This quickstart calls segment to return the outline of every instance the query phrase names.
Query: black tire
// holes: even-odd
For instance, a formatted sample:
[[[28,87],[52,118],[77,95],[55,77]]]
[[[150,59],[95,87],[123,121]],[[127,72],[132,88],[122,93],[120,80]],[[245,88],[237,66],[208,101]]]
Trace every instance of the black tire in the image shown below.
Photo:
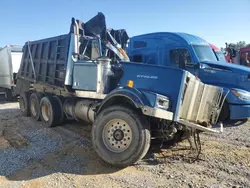
[[[27,116],[27,117],[31,115],[30,112],[30,102],[29,104],[30,92],[28,91],[26,92],[24,92],[20,94],[19,102],[19,106],[21,111],[21,113],[23,116]]]
[[[60,108],[58,109],[60,112],[60,116],[58,125],[60,125],[64,122],[65,118],[65,115],[63,109],[63,104],[65,100],[66,99],[62,96],[55,96],[57,95],[53,96],[57,101],[60,106]]]
[[[40,102],[40,115],[41,119],[43,122],[44,126],[48,127],[52,127],[58,125],[60,122],[60,114],[61,116],[60,109],[60,105],[57,100],[53,97],[49,95],[43,97]]]
[[[220,120],[218,121],[225,122],[230,120],[230,110],[229,105],[227,101],[225,101],[223,105],[218,119]]]
[[[37,121],[40,121],[41,120],[40,115],[40,102],[43,96],[43,94],[41,93],[32,93],[30,96],[30,103],[29,101],[30,105],[31,117]]]
[[[137,113],[133,110],[122,106],[114,106],[103,110],[97,117],[92,128],[92,141],[93,147],[96,152],[103,161],[111,165],[119,167],[125,167],[133,164],[144,157],[149,149],[150,146],[151,136],[149,128],[149,125],[144,116]],[[118,153],[110,150],[104,140],[104,134],[105,128],[111,120],[115,120],[119,119],[125,122],[129,125],[131,129],[132,134],[131,142],[125,150]],[[115,139],[115,131],[114,130],[113,136]],[[121,131],[122,128],[118,126]]]
[[[8,101],[13,101],[14,97],[13,98],[12,90],[10,89],[6,89],[5,92],[5,99]]]

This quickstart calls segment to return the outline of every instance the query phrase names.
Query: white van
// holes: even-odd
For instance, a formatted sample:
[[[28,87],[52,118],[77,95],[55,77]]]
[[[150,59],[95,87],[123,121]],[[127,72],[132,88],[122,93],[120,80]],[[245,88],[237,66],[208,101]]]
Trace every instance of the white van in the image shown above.
[[[18,72],[20,65],[22,57],[22,46],[14,45],[8,45],[1,49],[0,50],[0,94],[5,94],[5,96],[7,100],[11,100],[16,96],[15,92],[16,76]]]

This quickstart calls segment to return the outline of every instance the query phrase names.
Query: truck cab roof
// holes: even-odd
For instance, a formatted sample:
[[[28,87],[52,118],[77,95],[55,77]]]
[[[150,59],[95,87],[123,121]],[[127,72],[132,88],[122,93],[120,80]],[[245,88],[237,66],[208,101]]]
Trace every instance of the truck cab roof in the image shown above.
[[[147,34],[139,35],[131,38],[131,41],[140,39],[149,38],[162,39],[164,38],[169,40],[173,40],[173,42],[178,43],[183,43],[191,45],[194,44],[204,45],[208,45],[208,43],[203,39],[197,36],[186,33],[176,32],[154,32],[156,33],[151,33]]]

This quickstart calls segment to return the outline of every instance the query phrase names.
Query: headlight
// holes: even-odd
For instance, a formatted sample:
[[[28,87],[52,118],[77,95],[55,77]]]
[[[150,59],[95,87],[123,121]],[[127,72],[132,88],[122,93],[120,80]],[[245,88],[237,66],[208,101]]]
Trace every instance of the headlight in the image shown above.
[[[233,94],[242,100],[250,100],[250,93],[245,91],[233,90],[231,90]]]
[[[159,95],[157,94],[156,102],[156,106],[160,108],[168,109],[169,107],[169,98],[165,96]]]

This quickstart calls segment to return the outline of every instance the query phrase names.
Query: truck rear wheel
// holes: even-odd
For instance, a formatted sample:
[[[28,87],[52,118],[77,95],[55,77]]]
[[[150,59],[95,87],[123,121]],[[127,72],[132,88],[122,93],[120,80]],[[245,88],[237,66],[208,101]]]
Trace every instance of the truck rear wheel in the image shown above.
[[[13,101],[14,98],[12,94],[12,90],[10,89],[6,89],[5,92],[5,99],[8,101]]]
[[[61,113],[60,113],[62,109],[61,108],[59,102],[52,96],[48,96],[50,95],[43,97],[40,102],[40,110],[41,118],[44,123],[45,126],[48,127],[52,127],[58,125],[60,122],[60,117]]]
[[[30,96],[30,105],[31,117],[37,121],[40,121],[41,120],[40,115],[40,100],[42,99],[43,95],[42,93],[32,93]]]
[[[24,92],[20,94],[19,102],[19,106],[22,114],[24,116],[30,116],[30,105],[29,100],[30,96],[30,92],[26,91],[28,92]]]
[[[133,164],[145,156],[150,146],[151,134],[150,136],[149,126],[147,122],[143,116],[128,108],[120,106],[114,106],[106,109],[101,112],[97,117],[92,128],[92,140],[93,146],[95,150],[102,160],[112,165],[120,167],[125,167]]]
[[[63,104],[65,100],[66,99],[62,96],[55,96],[57,95],[53,96],[57,101],[60,106],[60,108],[58,109],[60,112],[59,124],[62,124],[63,123],[65,119],[65,115],[63,109]]]

